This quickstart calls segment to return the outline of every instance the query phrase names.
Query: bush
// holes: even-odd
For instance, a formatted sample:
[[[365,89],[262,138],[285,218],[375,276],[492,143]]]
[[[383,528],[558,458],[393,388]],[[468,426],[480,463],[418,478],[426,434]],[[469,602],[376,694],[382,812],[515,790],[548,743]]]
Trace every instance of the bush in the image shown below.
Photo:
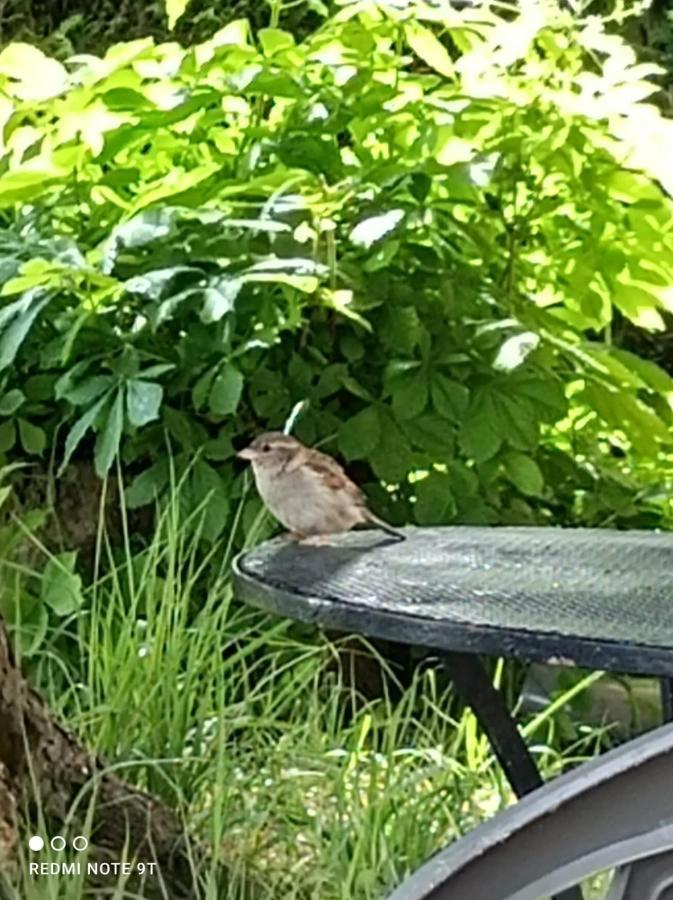
[[[668,522],[668,501],[657,493],[669,470],[672,380],[663,370],[618,346],[623,321],[647,330],[663,329],[673,298],[671,175],[660,149],[673,126],[646,102],[657,67],[637,63],[632,50],[595,21],[531,7],[508,22],[483,9],[438,10],[349,5],[301,44],[280,28],[261,29],[254,40],[246,21],[235,21],[191,50],[141,39],[65,66],[26,45],[13,44],[0,54],[4,146],[1,172],[0,447],[9,461],[18,452],[48,459],[59,469],[92,452],[98,474],[106,477],[118,456],[133,479],[125,494],[130,507],[151,502],[169,483],[168,445],[178,475],[189,467],[189,502],[207,504],[204,538],[213,541],[227,528],[242,479],[232,448],[261,429],[281,427],[298,401],[309,401],[295,428],[299,437],[346,458],[385,516],[418,524],[524,522],[650,525]]]

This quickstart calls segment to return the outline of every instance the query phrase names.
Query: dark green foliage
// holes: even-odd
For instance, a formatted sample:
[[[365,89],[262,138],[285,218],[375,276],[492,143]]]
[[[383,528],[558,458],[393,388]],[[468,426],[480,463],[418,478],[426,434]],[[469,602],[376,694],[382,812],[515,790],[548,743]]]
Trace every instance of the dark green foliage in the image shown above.
[[[61,470],[73,456],[92,456],[100,476],[110,473],[118,453],[133,478],[126,497],[132,506],[148,503],[169,484],[168,447],[177,478],[188,471],[190,504],[205,504],[204,536],[212,541],[228,527],[227,511],[241,492],[241,470],[233,461],[234,447],[262,428],[280,428],[297,402],[307,401],[295,432],[354,464],[380,512],[399,522],[527,522],[649,525],[666,521],[669,506],[658,490],[670,467],[673,378],[614,344],[616,326],[626,320],[639,329],[661,330],[673,303],[672,218],[670,168],[656,148],[671,126],[641,100],[653,92],[652,67],[640,65],[624,42],[604,34],[598,22],[533,11],[507,23],[484,11],[466,9],[446,17],[420,6],[414,12],[342,12],[301,44],[287,31],[265,28],[254,38],[241,20],[191,50],[144,41],[114,47],[101,62],[84,63],[73,73],[23,45],[0,55],[6,149],[0,174],[2,306],[0,313],[0,443],[5,454],[49,455]]]
[[[269,25],[270,5],[262,0],[190,0],[187,13],[178,23],[174,31],[169,30],[164,0],[120,0],[100,0],[96,5],[86,0],[61,0],[57,3],[46,0],[8,0],[3,5],[0,26],[0,42],[21,41],[35,43],[61,59],[75,53],[100,53],[111,44],[151,36],[158,41],[177,40],[186,45],[206,39],[225,24],[239,18],[248,18],[255,29]],[[282,15],[282,24],[297,34],[306,34],[320,23],[322,3],[308,2],[293,6]]]

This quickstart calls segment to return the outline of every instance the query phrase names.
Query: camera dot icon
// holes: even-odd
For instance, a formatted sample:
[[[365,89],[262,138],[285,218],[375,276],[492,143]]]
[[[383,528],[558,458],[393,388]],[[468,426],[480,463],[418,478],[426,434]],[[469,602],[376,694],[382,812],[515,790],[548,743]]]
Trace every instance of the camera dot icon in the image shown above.
[[[44,848],[44,842],[43,838],[38,835],[34,835],[29,838],[28,845],[31,851],[38,852]]]

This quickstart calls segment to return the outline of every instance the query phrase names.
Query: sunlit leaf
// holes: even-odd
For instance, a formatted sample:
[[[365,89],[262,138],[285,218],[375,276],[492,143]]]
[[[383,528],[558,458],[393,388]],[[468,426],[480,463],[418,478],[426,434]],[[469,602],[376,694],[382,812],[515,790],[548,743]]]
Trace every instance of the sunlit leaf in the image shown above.
[[[212,282],[204,292],[204,298],[200,316],[202,322],[207,323],[217,322],[225,315],[233,311],[235,301],[242,287],[242,281],[238,278],[221,278]]]
[[[326,304],[347,318],[351,319],[359,324],[368,331],[372,331],[371,325],[354,307],[354,296],[352,291],[347,289],[338,289],[336,290],[324,289],[320,295]]]
[[[385,213],[367,218],[359,222],[352,230],[350,234],[350,240],[355,244],[367,248],[371,247],[375,242],[379,240],[392,230],[401,222],[404,217],[404,211],[396,208]]]
[[[165,0],[165,6],[168,19],[168,27],[172,30],[181,16],[183,15],[189,3],[189,0]]]
[[[57,96],[65,89],[68,80],[67,72],[60,62],[48,57],[38,48],[26,43],[10,43],[0,54],[0,73],[10,77],[9,90],[15,96],[26,101],[43,101]]]
[[[453,77],[455,73],[453,63],[447,50],[431,30],[417,22],[412,21],[405,24],[404,29],[407,41],[416,54],[429,66],[437,72],[447,77]]]
[[[494,368],[503,371],[510,371],[516,368],[523,363],[531,352],[536,349],[540,342],[539,335],[533,332],[525,332],[520,334],[514,335],[507,339],[500,347],[493,363]]]

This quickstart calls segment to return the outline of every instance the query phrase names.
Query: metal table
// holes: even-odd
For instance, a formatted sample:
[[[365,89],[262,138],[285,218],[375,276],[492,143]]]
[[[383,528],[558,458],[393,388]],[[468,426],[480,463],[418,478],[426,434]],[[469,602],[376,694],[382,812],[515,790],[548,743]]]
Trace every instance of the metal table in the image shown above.
[[[338,536],[326,547],[300,546],[280,537],[238,557],[233,567],[236,596],[263,609],[323,627],[429,648],[441,654],[461,695],[474,711],[514,791],[520,797],[541,786],[542,778],[500,694],[494,688],[477,655],[482,654],[558,663],[656,677],[661,678],[664,718],[673,719],[671,679],[673,675],[673,535],[649,532],[515,527],[450,527],[407,530],[404,543],[372,531]],[[573,888],[562,895],[564,900],[582,896]]]

